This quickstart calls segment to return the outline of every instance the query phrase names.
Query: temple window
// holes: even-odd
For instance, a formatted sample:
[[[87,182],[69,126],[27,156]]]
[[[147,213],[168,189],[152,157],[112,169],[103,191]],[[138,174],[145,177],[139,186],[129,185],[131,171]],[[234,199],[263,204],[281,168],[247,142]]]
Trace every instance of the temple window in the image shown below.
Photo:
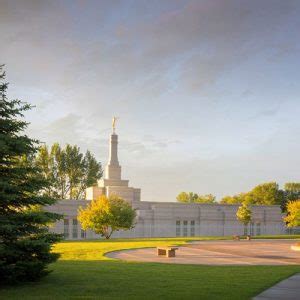
[[[195,222],[193,219],[190,223],[190,227],[191,225],[190,230],[190,236],[195,236]]]
[[[188,221],[183,221],[183,236],[188,236]]]
[[[72,237],[74,238],[78,238],[78,221],[77,219],[73,219],[73,224]]]
[[[64,219],[64,237],[67,238],[69,237],[69,220],[68,219]]]
[[[181,235],[180,220],[177,220],[176,223],[176,236],[180,236]]]

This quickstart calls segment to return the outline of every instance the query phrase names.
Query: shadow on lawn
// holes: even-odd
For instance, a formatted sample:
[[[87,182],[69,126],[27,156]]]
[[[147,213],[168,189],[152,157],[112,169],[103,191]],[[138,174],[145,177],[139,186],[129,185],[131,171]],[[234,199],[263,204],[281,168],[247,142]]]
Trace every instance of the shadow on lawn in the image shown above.
[[[300,272],[300,266],[229,266],[171,265],[155,263],[141,263],[113,261],[60,261],[50,266],[52,273],[38,282],[21,284],[13,287],[1,287],[0,292],[0,299],[47,299],[94,298],[109,299],[113,298],[132,299],[181,299],[185,298],[192,299],[248,299],[252,297],[281,280],[286,278],[297,272]]]

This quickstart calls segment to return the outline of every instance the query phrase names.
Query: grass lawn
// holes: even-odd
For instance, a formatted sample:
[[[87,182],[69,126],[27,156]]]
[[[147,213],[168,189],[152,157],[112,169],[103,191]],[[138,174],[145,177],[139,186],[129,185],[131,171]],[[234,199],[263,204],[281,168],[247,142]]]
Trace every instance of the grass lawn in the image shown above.
[[[35,283],[29,283],[12,287],[5,287],[0,289],[0,299],[249,299],[275,283],[295,273],[300,271],[300,266],[212,266],[190,265],[178,265],[151,263],[137,263],[116,261],[102,255],[107,252],[122,249],[149,247],[160,245],[184,244],[187,238],[175,238],[173,239],[128,239],[124,240],[63,242],[56,245],[54,251],[61,253],[61,259],[50,267],[53,271],[50,275]],[[215,238],[194,238],[195,240],[204,239],[219,239]]]

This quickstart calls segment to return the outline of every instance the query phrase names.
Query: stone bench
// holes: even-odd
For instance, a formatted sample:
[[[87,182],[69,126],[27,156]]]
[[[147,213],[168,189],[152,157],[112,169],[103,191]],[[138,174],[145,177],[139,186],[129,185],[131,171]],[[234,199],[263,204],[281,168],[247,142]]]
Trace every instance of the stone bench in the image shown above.
[[[179,249],[175,247],[157,247],[157,255],[159,256],[163,255],[167,257],[175,257],[175,251]]]

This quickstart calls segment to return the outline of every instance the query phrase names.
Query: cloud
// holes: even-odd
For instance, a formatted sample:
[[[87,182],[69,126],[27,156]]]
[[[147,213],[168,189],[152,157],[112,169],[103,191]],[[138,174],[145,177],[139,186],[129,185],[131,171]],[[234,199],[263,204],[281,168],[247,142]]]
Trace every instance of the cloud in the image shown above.
[[[300,159],[296,157],[285,155],[285,146],[278,137],[282,134],[277,132],[274,136],[259,147],[252,153],[242,153],[238,155],[231,155],[227,154],[211,159],[204,160],[187,157],[182,157],[177,159],[176,163],[170,164],[162,158],[159,171],[157,173],[157,166],[148,166],[138,165],[134,166],[134,170],[128,170],[128,177],[134,185],[143,187],[142,192],[142,199],[149,201],[175,201],[177,194],[182,191],[191,191],[203,194],[211,193],[216,195],[219,200],[224,196],[248,191],[258,184],[271,181],[277,181],[282,187],[285,182],[292,181],[299,181],[299,177],[297,167],[300,163]],[[292,153],[300,151],[299,146],[296,140],[297,130],[293,130],[290,134],[293,141],[289,141]],[[137,176],[137,174],[143,174],[143,176]],[[173,187],[168,190],[168,186]]]
[[[138,105],[139,101],[148,102],[164,94],[175,85],[187,93],[205,93],[205,89],[215,84],[224,72],[269,46],[277,47],[278,43],[273,40],[293,11],[299,9],[295,1],[243,1],[238,4],[234,1],[188,1],[181,5],[168,2],[169,10],[160,4],[163,8],[156,10],[151,18],[142,18],[149,12],[141,4],[128,9],[129,16],[135,8],[142,17],[133,22],[119,12],[113,23],[109,18],[113,16],[112,11],[116,8],[115,4],[108,5],[102,2],[89,4],[82,2],[74,5],[73,15],[65,4],[58,2],[27,1],[26,5],[14,2],[6,2],[2,11],[2,28],[7,31],[4,36],[8,39],[3,57],[10,58],[9,53],[19,48],[16,54],[20,57],[28,57],[18,61],[18,69],[36,69],[26,80],[27,84],[38,84],[62,90],[66,99],[79,106],[86,96],[96,109],[102,107],[108,98],[113,106],[125,101],[131,106]],[[170,84],[166,76],[175,63],[179,63],[177,79]],[[14,69],[15,65],[11,59],[6,59],[9,67]],[[81,9],[80,22],[74,19]],[[79,29],[87,33],[87,37],[82,36]],[[122,34],[115,34],[122,28]],[[103,30],[104,23],[107,29]]]
[[[89,94],[91,103],[100,108],[106,100],[110,99],[112,106],[118,106],[122,102],[127,104],[131,110],[140,110],[144,105],[151,106],[152,101],[165,94],[176,85],[179,91],[190,94],[185,101],[189,101],[191,94],[195,94],[207,96],[207,91],[227,72],[261,52],[270,47],[277,48],[279,35],[287,20],[296,7],[296,2],[272,1],[272,6],[270,1],[244,1],[238,6],[235,1],[222,2],[224,1],[204,1],[200,2],[192,2],[171,12],[164,12],[149,20],[143,22],[123,25],[124,30],[111,41],[101,40],[96,36],[94,42],[88,45],[88,50],[81,50],[81,55],[70,61],[64,71],[62,84],[69,86],[80,85],[81,82],[87,82],[78,93],[76,89],[76,100],[81,103],[85,95]],[[170,69],[178,62],[177,74],[171,74],[177,78],[170,83],[167,76]],[[91,85],[98,87],[92,92]]]
[[[298,37],[300,1],[260,0],[224,1],[134,1],[131,5],[126,1],[81,1],[77,2],[45,1],[11,1],[5,0],[1,2],[0,19],[0,36],[4,46],[0,48],[0,56],[7,65],[7,73],[13,97],[27,100],[38,106],[28,116],[31,134],[48,143],[55,142],[77,144],[82,150],[90,149],[103,163],[107,160],[109,127],[112,115],[120,116],[120,158],[125,174],[136,185],[141,185],[148,200],[153,197],[161,200],[174,199],[174,190],[192,190],[205,193],[214,192],[221,194],[241,191],[248,188],[244,184],[267,179],[276,172],[279,178],[295,174],[291,160],[298,161],[296,155],[288,151],[289,147],[297,149],[290,135],[290,128],[299,129],[297,102],[299,97]]]

